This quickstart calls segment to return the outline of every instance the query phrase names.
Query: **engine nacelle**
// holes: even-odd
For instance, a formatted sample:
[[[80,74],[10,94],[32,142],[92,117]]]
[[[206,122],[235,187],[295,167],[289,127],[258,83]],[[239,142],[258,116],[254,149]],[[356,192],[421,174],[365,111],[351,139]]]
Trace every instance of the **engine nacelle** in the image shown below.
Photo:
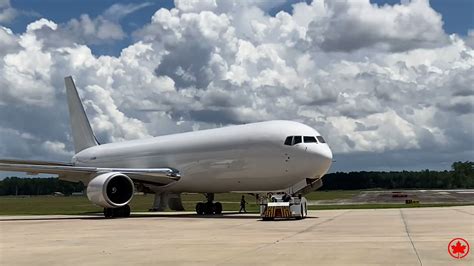
[[[117,172],[112,172],[101,174],[93,178],[89,183],[87,187],[87,195],[89,200],[95,204],[107,208],[116,208],[124,206],[128,204],[131,200],[133,196],[134,192],[134,185],[132,180],[127,176],[121,173]]]

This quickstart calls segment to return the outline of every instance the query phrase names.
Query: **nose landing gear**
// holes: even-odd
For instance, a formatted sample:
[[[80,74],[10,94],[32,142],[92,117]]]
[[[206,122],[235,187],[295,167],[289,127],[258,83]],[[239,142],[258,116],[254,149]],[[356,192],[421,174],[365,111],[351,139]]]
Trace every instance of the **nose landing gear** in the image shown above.
[[[205,194],[207,202],[200,202],[196,204],[196,213],[199,215],[206,215],[221,214],[222,212],[222,204],[219,202],[213,202],[214,200],[214,193],[207,193]]]
[[[129,205],[127,205],[117,208],[105,208],[103,209],[104,217],[107,218],[125,217],[129,217],[131,212],[130,207]]]

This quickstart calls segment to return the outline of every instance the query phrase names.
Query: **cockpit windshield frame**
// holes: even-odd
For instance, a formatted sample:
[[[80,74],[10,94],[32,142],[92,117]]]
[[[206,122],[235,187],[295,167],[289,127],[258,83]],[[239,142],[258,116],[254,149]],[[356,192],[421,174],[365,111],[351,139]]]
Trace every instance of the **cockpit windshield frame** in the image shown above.
[[[321,143],[325,143],[324,139],[320,136],[287,136],[284,142],[284,145],[291,146],[293,146],[300,143],[314,143],[316,144]],[[320,139],[321,137],[321,141]]]

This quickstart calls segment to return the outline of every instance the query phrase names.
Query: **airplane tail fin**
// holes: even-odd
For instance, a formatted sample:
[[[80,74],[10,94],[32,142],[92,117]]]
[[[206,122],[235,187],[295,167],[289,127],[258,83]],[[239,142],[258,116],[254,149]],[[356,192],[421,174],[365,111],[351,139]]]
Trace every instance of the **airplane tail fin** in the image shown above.
[[[77,153],[85,149],[99,144],[93,132],[84,109],[76,88],[73,80],[71,76],[67,76],[69,77],[65,77],[65,83],[69,110],[70,120],[75,151]]]

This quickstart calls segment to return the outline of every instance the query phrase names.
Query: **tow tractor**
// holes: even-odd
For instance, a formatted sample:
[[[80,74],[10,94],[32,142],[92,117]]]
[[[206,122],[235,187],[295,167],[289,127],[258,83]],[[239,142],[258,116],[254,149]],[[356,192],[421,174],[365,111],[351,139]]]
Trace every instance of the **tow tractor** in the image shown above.
[[[298,220],[303,219],[307,216],[307,199],[301,196],[296,197],[285,194],[277,194],[266,197],[260,200],[260,215],[264,221],[274,220],[275,218],[284,219],[289,219],[294,218]]]

